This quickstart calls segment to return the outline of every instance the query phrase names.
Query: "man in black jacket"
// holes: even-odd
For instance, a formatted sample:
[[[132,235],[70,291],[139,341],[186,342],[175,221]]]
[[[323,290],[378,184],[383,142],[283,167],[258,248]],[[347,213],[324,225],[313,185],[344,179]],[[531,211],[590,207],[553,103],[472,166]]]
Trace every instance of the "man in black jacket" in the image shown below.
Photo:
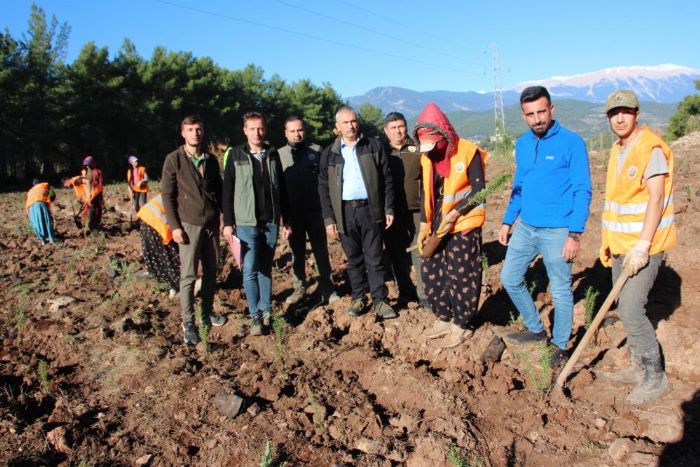
[[[387,289],[383,279],[385,271],[382,261],[382,229],[392,225],[394,196],[392,179],[383,145],[377,140],[365,137],[359,133],[358,116],[354,109],[344,106],[336,112],[336,127],[341,136],[332,144],[323,150],[321,158],[318,184],[322,210],[327,233],[332,238],[339,236],[348,261],[348,275],[352,291],[352,302],[347,314],[358,317],[364,310],[366,293],[369,285],[375,313],[383,319],[394,318],[396,314],[387,301]]]
[[[268,325],[271,314],[272,264],[281,220],[287,226],[287,200],[285,182],[279,157],[276,150],[265,142],[266,124],[264,116],[257,112],[247,112],[243,117],[243,131],[248,141],[234,148],[225,167],[222,204],[224,219],[224,236],[229,240],[235,232],[241,243],[241,254],[243,283],[251,319],[250,335],[257,336],[262,334],[264,326]],[[287,238],[291,232],[291,227],[283,227],[283,238]]]
[[[294,304],[300,301],[305,295],[306,236],[308,236],[319,273],[319,289],[323,303],[333,303],[340,299],[333,289],[326,234],[318,192],[318,178],[320,158],[320,147],[305,140],[304,122],[297,116],[289,116],[284,125],[287,144],[278,150],[283,169],[286,184],[292,232],[288,240],[292,252],[293,292],[285,301],[289,304]]]
[[[173,240],[178,244],[181,264],[180,293],[181,313],[183,321],[184,340],[186,344],[194,345],[200,340],[194,322],[194,283],[196,279],[198,262],[201,260],[203,272],[202,278],[201,297],[202,320],[204,325],[222,326],[226,321],[225,317],[212,314],[216,282],[221,188],[221,178],[217,158],[203,151],[204,123],[198,116],[189,116],[181,121],[181,135],[186,143],[167,156],[162,170],[161,189],[163,202],[168,224],[172,230]]]

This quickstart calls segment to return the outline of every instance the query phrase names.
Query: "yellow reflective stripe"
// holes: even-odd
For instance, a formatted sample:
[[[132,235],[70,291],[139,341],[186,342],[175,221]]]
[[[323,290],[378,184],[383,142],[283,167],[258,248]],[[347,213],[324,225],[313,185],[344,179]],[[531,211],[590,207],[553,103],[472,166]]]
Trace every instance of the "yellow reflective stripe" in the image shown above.
[[[459,191],[453,195],[444,195],[443,198],[443,204],[461,200],[467,197],[471,192],[471,188]]]
[[[606,200],[604,204],[604,209],[619,215],[628,215],[645,214],[649,203],[617,203],[613,201],[608,201]],[[671,195],[664,199],[664,209],[673,202],[673,196]]]
[[[643,228],[643,222],[615,222],[602,219],[602,228],[612,232],[631,233],[640,233]],[[669,227],[674,223],[675,218],[674,213],[670,215],[662,218],[657,228],[657,230]]]

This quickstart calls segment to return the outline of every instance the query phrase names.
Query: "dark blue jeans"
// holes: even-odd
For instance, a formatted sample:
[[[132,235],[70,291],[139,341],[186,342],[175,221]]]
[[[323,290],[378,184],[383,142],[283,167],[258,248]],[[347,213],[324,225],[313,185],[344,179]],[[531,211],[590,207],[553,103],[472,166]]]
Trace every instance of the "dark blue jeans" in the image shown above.
[[[271,308],[271,277],[272,265],[278,234],[278,225],[274,223],[262,223],[256,226],[236,226],[236,233],[241,242],[241,258],[243,265],[243,284],[248,304],[250,317],[260,317],[264,312],[268,312]]]

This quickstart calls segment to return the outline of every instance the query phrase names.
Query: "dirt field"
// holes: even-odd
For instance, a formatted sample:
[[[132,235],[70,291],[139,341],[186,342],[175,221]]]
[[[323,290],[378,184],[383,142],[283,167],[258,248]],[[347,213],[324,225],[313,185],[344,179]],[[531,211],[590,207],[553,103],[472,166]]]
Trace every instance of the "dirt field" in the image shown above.
[[[272,465],[470,466],[509,465],[700,465],[700,357],[698,305],[700,298],[700,191],[700,133],[675,143],[676,171],[675,201],[680,242],[669,254],[650,299],[649,309],[661,341],[672,391],[648,406],[632,407],[623,402],[629,388],[614,386],[596,378],[595,370],[624,364],[626,357],[623,328],[613,311],[576,367],[564,398],[553,399],[546,393],[552,371],[541,363],[541,349],[506,349],[498,362],[482,362],[482,354],[493,338],[522,326],[498,279],[505,251],[495,240],[507,194],[489,201],[484,237],[487,269],[476,333],[461,347],[442,351],[420,335],[432,322],[432,314],[416,307],[401,311],[399,319],[378,323],[371,313],[352,319],[343,312],[349,304],[348,287],[343,276],[344,259],[338,242],[330,246],[335,279],[345,298],[331,307],[315,307],[316,293],[300,307],[289,309],[283,303],[291,291],[289,249],[280,241],[273,275],[275,308],[282,317],[274,333],[258,338],[248,336],[240,274],[229,262],[222,267],[214,310],[228,315],[228,325],[211,330],[209,347],[189,348],[182,344],[178,302],[168,298],[167,288],[135,274],[142,269],[138,231],[130,229],[125,188],[119,184],[108,187],[103,231],[83,239],[71,219],[71,193],[61,189],[53,209],[62,242],[42,248],[31,232],[23,209],[24,193],[0,195],[0,457],[7,465],[260,465],[266,446],[270,442]],[[594,189],[592,212],[574,270],[576,308],[573,331],[578,340],[584,333],[587,288],[599,292],[599,306],[610,289],[610,273],[597,262],[606,156],[591,154]],[[540,260],[527,278],[546,323],[553,309]],[[220,413],[214,402],[220,389],[232,390],[245,399],[241,414],[231,419]],[[488,171],[491,178],[504,168],[496,161]],[[312,274],[313,259],[306,263]]]

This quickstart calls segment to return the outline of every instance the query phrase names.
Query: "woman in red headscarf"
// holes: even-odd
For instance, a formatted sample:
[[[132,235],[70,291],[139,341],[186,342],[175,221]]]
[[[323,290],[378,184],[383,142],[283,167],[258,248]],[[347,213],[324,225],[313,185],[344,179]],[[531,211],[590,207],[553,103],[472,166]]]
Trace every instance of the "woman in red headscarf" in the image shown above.
[[[484,176],[488,153],[469,141],[460,138],[443,112],[435,104],[429,103],[418,117],[414,131],[415,139],[420,142],[422,172],[421,221],[418,245],[422,255],[422,275],[428,302],[437,318],[436,323],[423,334],[430,339],[445,337],[439,346],[446,348],[456,347],[471,334],[468,324],[476,313],[480,297],[482,272],[481,251],[482,242],[481,229],[485,219],[484,205],[472,203],[473,196],[485,187]]]

